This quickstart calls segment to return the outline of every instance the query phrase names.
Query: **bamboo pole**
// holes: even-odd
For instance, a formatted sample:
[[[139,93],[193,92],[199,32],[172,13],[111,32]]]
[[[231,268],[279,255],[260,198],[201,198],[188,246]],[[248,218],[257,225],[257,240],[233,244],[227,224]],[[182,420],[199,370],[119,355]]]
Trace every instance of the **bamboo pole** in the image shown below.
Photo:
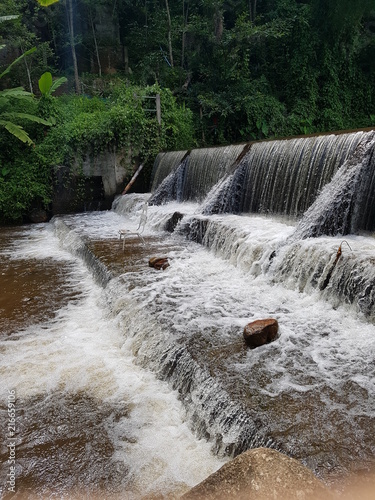
[[[122,193],[122,195],[125,195],[127,193],[134,183],[139,174],[143,168],[144,164],[140,164],[137,170],[127,185]]]

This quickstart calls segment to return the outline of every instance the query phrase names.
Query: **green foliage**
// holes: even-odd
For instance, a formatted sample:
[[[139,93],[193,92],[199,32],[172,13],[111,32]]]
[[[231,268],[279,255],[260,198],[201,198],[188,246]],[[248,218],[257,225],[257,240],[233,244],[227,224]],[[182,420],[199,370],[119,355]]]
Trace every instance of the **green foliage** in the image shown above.
[[[21,151],[18,143],[10,141],[10,145],[8,140],[6,145],[2,144],[2,153],[0,159],[0,223],[22,222],[24,216],[31,208],[38,207],[47,207],[51,199],[51,190],[50,169],[40,161],[34,149],[25,147]],[[9,152],[13,158],[9,161]],[[8,153],[4,155],[5,149]]]
[[[144,87],[134,86],[124,83],[120,83],[114,87],[111,95],[107,99],[67,96],[54,100],[57,105],[56,116],[57,126],[49,132],[41,147],[46,157],[50,154],[51,158],[51,164],[60,164],[73,161],[76,157],[83,157],[89,153],[94,155],[106,150],[120,147],[129,149],[133,155],[139,157],[145,162],[152,162],[158,152],[162,149],[170,149],[190,147],[194,145],[192,114],[186,107],[177,105],[172,93],[155,85],[151,87]],[[159,128],[156,118],[155,100],[149,97],[155,97],[156,93],[161,94],[162,123]]]
[[[34,47],[25,52],[20,56],[13,61],[1,74],[0,72],[0,79],[10,72],[10,71],[14,65],[15,65],[20,61],[26,57],[26,56],[31,54],[35,52],[36,48]]]
[[[26,148],[31,156],[30,171],[37,165],[44,171],[54,165],[78,165],[88,153],[95,154],[124,147],[136,161],[144,161],[149,169],[157,153],[164,149],[184,149],[199,145],[230,143],[374,125],[375,107],[375,29],[374,0],[249,0],[185,0],[169,3],[171,20],[169,24],[165,2],[118,0],[110,5],[106,0],[74,0],[75,37],[73,41],[77,52],[80,81],[86,97],[64,96],[56,98],[52,95],[64,79],[53,79],[58,61],[60,74],[71,75],[73,64],[65,6],[62,1],[47,9],[27,0],[2,0],[0,7],[0,47],[6,43],[8,52],[27,54],[6,69],[6,63],[0,70],[3,76],[0,97],[0,147],[4,184],[12,166],[11,159],[28,169],[18,158],[24,158]],[[161,95],[162,123],[158,124],[155,111],[155,94]],[[41,97],[38,101],[19,87],[35,89],[38,81]],[[33,149],[13,140],[10,132],[37,146]],[[35,189],[35,198],[46,200]],[[56,125],[50,128],[43,127],[48,121]]]
[[[61,77],[56,80],[53,83],[52,75],[50,72],[47,72],[43,73],[38,82],[40,93],[41,91],[42,97],[44,97],[51,96],[60,86],[66,82],[67,82],[67,78],[65,77]]]
[[[129,151],[134,159],[140,160],[146,165],[144,171],[149,174],[155,157],[163,149],[183,149],[195,146],[192,112],[183,105],[179,106],[171,92],[156,85],[149,87],[134,86],[123,82],[116,84],[107,99],[72,96],[63,96],[59,98],[40,99],[39,109],[47,103],[46,114],[50,113],[53,106],[56,125],[49,130],[44,137],[40,136],[34,151],[39,163],[50,168],[56,165],[70,165],[72,174],[88,153],[94,156],[103,152],[123,148]],[[162,122],[160,127],[156,119],[155,100],[149,98],[154,97],[158,92],[161,96]]]
[[[21,87],[6,89],[0,91],[0,127],[2,127],[19,140],[29,145],[33,144],[33,142],[29,135],[19,123],[17,122],[26,120],[45,125],[51,125],[51,123],[39,117],[34,114],[15,111],[13,107],[15,100],[21,101],[25,106],[32,98],[32,94],[26,91]],[[35,51],[31,49],[11,63],[0,75],[0,79],[10,72],[11,68],[28,54]]]
[[[40,5],[44,7],[46,7],[52,5],[60,0],[37,0]]]

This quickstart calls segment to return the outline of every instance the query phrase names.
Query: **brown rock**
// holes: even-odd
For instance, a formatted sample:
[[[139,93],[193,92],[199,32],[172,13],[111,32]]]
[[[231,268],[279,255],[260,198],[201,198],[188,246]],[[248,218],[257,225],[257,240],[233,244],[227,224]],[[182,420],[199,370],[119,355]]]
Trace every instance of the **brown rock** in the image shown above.
[[[280,452],[266,448],[259,448],[245,452],[223,466],[216,472],[182,496],[180,500],[227,500],[231,499],[240,500],[275,500],[327,500],[332,498],[331,493],[314,475],[311,471],[296,460],[288,457]]]
[[[158,270],[165,270],[169,265],[168,258],[166,257],[153,257],[149,259],[149,266],[154,268]]]
[[[278,323],[276,319],[269,319],[257,320],[252,322],[245,326],[243,334],[245,340],[248,346],[254,348],[271,342],[275,340],[277,336],[278,330]]]

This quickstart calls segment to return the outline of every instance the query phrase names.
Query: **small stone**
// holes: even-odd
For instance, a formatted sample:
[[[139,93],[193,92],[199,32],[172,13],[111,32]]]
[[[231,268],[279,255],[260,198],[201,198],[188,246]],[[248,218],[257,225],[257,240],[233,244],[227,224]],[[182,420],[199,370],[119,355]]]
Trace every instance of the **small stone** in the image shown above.
[[[278,323],[276,319],[268,318],[270,319],[257,320],[252,322],[245,326],[243,334],[246,343],[249,347],[254,348],[258,347],[271,342],[277,338],[278,328]]]
[[[165,270],[170,265],[167,257],[153,257],[149,259],[149,266],[154,268],[158,270]]]

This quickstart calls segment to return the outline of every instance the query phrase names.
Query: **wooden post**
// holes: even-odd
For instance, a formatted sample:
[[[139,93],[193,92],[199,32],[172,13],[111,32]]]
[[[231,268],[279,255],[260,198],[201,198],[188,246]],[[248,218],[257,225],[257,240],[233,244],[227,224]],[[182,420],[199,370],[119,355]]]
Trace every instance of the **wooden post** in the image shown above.
[[[137,170],[133,176],[130,181],[127,185],[122,193],[122,195],[125,195],[129,190],[135,181],[142,169],[144,165],[142,164],[140,164]]]
[[[156,112],[158,124],[161,125],[161,106],[160,95],[158,92],[156,95]]]

